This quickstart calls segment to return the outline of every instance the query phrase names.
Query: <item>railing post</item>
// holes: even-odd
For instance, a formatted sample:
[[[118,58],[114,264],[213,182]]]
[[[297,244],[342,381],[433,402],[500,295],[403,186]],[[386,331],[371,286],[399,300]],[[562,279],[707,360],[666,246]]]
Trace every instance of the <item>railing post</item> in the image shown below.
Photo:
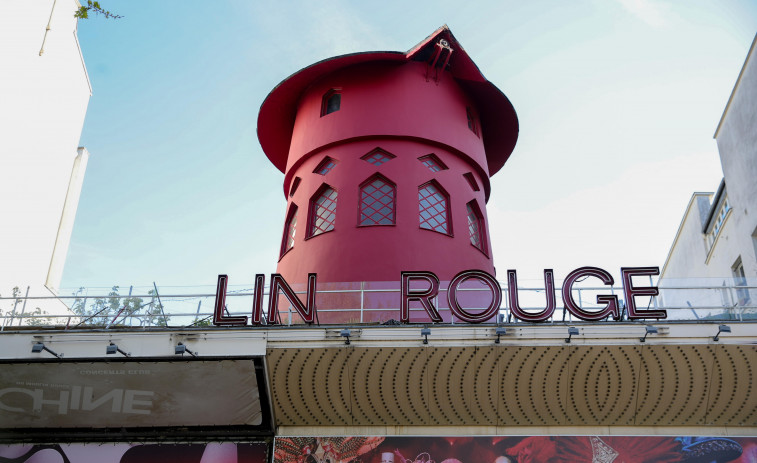
[[[16,298],[14,302],[13,310],[12,311],[11,316],[7,325],[12,327],[13,321],[15,317],[16,309],[17,306],[19,302],[20,298]],[[5,322],[0,330],[1,331],[3,331],[5,326],[7,326]]]
[[[19,317],[22,321],[24,317],[26,304],[28,300],[29,290],[30,292],[30,286],[27,286],[27,287],[25,295],[24,302],[23,302],[20,316]],[[19,324],[20,326],[22,322],[20,320]]]
[[[360,285],[360,322],[363,323],[364,319],[364,298],[365,282],[361,280]]]
[[[658,296],[652,296],[653,299],[652,299],[654,306],[654,310],[658,309],[658,305],[657,298]],[[649,275],[649,282],[650,287],[654,287],[652,275]],[[659,295],[659,289],[658,291],[658,295]]]

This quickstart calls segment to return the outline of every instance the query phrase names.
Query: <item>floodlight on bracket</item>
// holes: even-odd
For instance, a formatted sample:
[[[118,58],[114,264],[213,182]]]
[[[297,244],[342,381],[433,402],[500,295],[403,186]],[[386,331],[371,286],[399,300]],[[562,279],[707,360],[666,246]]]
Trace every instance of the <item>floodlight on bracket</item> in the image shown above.
[[[565,342],[568,343],[570,343],[573,335],[579,335],[579,331],[578,328],[574,327],[569,327],[568,330],[568,334],[569,334],[568,338],[565,338]]]
[[[45,351],[60,359],[61,358],[63,357],[63,354],[59,354],[55,352],[49,348],[45,346],[43,342],[36,342],[32,347],[32,353],[39,353],[43,351]]]
[[[193,352],[193,351],[189,349],[186,345],[181,342],[179,342],[175,347],[175,355],[183,355],[185,352],[190,354],[194,357],[198,356],[196,351]]]
[[[728,325],[719,325],[717,334],[713,337],[713,341],[717,342],[718,340],[719,342],[719,336],[721,332],[724,333],[731,333],[731,327]]]
[[[495,341],[494,340],[495,344],[500,344],[501,340],[500,339],[501,336],[507,335],[507,329],[504,327],[498,327],[495,329],[495,333],[497,337]]]
[[[429,328],[426,327],[421,329],[421,334],[423,337],[424,335],[423,344],[428,344],[428,337],[431,333],[431,331]]]
[[[131,354],[120,349],[115,343],[111,342],[106,348],[106,355],[114,354],[119,353],[125,356],[126,357],[131,357]]]
[[[646,341],[646,337],[650,334],[658,334],[658,328],[653,326],[646,326],[645,329],[645,333],[644,337],[639,338],[641,343]]]

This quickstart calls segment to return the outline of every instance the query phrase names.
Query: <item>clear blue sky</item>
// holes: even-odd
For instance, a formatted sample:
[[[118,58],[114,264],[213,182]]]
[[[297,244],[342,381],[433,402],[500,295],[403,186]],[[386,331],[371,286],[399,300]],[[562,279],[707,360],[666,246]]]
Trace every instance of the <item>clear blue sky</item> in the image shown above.
[[[102,0],[106,8],[125,17],[114,21],[95,16],[79,22],[79,36],[93,91],[80,143],[91,152],[62,286],[66,288],[85,286],[214,285],[218,273],[230,274],[231,284],[251,283],[254,274],[274,271],[284,219],[283,175],[268,162],[256,138],[257,109],[271,89],[289,75],[318,60],[355,51],[409,49],[441,25],[447,23],[486,77],[508,95],[519,115],[521,134],[514,152],[504,169],[494,177],[488,208],[495,264],[500,274],[515,267],[524,279],[539,278],[543,268],[555,268],[558,279],[580,265],[598,265],[616,274],[620,266],[662,265],[692,191],[714,191],[722,175],[712,136],[757,28],[757,3],[751,0],[638,0],[435,2],[259,1],[170,1]]]

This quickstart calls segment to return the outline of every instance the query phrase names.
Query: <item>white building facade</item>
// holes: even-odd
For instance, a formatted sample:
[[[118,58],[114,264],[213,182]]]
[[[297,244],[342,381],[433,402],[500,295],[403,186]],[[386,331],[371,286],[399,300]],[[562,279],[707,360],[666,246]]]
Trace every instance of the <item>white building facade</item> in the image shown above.
[[[0,224],[2,238],[0,246],[0,296],[27,295],[48,296],[55,293],[60,282],[88,158],[88,151],[78,145],[91,92],[91,88],[77,37],[77,20],[73,14],[80,5],[76,0],[37,0],[32,1],[0,3],[0,48],[0,103]],[[43,310],[64,310],[63,305],[54,305]],[[0,310],[12,310],[5,299]]]
[[[755,294],[752,287],[757,283],[757,129],[757,38],[755,38],[720,121],[715,134],[724,177],[716,193],[694,193],[686,210],[661,274],[661,286],[689,285],[696,281],[698,285],[728,287],[733,288],[718,292],[712,291],[708,297],[721,298],[721,303],[734,307],[749,307],[754,305]],[[702,301],[681,301],[695,304]]]

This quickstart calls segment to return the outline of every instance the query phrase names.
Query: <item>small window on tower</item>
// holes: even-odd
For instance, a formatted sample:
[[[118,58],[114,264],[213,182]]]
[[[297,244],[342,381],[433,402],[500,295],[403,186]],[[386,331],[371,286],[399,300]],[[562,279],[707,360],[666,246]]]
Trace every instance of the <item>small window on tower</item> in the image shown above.
[[[361,159],[367,162],[376,166],[380,166],[382,164],[387,162],[396,157],[392,154],[385,151],[380,148],[376,148],[376,149],[361,157]]]
[[[337,199],[337,191],[332,188],[328,185],[324,184],[312,198],[310,203],[309,222],[307,237],[310,238],[333,230],[335,225],[335,214]]]
[[[437,172],[443,170],[447,170],[448,168],[437,156],[432,153],[418,158],[431,172]]]
[[[466,107],[467,120],[469,129],[473,132],[478,136],[479,136],[479,132],[477,122],[475,117],[473,113],[469,107],[467,109]]]
[[[313,172],[324,176],[328,174],[336,165],[337,161],[327,156],[318,164],[318,165]]]
[[[296,231],[297,217],[297,206],[292,202],[289,212],[285,226],[280,256],[282,256],[288,251],[293,248],[294,244],[294,240]]]
[[[321,117],[326,115],[340,110],[341,98],[341,89],[331,89],[324,95],[322,100]]]
[[[473,191],[480,191],[480,188],[474,177],[473,173],[469,172],[463,174],[464,177],[469,184]]]
[[[294,195],[301,181],[300,177],[295,177],[291,185],[289,195],[291,197]]]
[[[469,236],[471,244],[486,254],[485,241],[485,236],[484,222],[479,208],[475,200],[466,204],[467,214],[467,225],[468,223]]]

